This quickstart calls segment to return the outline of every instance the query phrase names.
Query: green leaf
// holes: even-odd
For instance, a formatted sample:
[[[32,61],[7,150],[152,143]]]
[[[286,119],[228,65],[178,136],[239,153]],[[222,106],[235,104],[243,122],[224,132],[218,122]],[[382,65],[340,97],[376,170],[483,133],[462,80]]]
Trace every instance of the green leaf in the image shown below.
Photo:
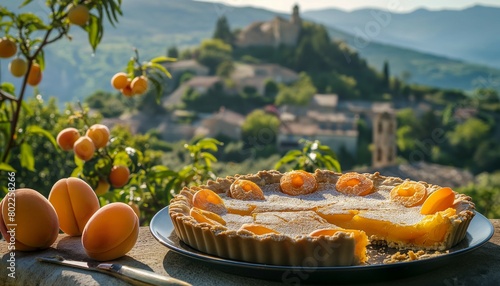
[[[35,163],[32,146],[27,143],[22,143],[20,147],[21,166],[26,169],[30,171],[35,171]]]
[[[45,69],[45,57],[44,52],[45,51],[41,50],[40,51],[37,55],[36,59],[36,63],[39,64],[40,67],[42,71]]]
[[[1,171],[12,172],[16,172],[16,170],[10,165],[6,163],[0,162],[0,169]]]
[[[217,151],[218,149],[217,145],[223,145],[221,142],[213,138],[204,138],[197,142],[196,145],[197,146],[202,149],[208,150]]]
[[[329,147],[324,145],[320,145],[318,149],[322,151],[323,153],[333,157],[333,158],[337,158],[336,153],[329,148]]]
[[[18,25],[23,26],[27,31],[32,32],[39,30],[47,30],[48,26],[45,24],[43,20],[39,18],[36,14],[32,13],[22,13],[17,16],[17,19]]]
[[[178,173],[172,170],[163,170],[161,171],[151,172],[147,175],[150,177],[154,178],[158,178],[162,179],[165,178],[174,177],[174,178],[178,176]]]
[[[82,173],[83,169],[83,166],[79,166],[75,168],[72,172],[70,176],[73,177],[80,177],[78,176]]]
[[[77,157],[75,153],[74,157],[74,161],[77,167],[79,167],[82,171],[83,169],[83,167],[85,163],[86,162]]]
[[[165,187],[166,192],[168,193],[168,197],[170,197],[170,192],[173,191],[177,193],[180,191],[180,186],[177,182],[177,180],[170,180]]]
[[[326,162],[328,162],[331,167],[331,170],[339,172],[341,172],[341,166],[338,160],[334,159],[333,158],[329,156],[325,156],[324,158]]]
[[[0,85],[0,89],[12,95],[15,93],[15,85],[9,82],[2,82]]]
[[[41,135],[47,138],[52,144],[56,149],[58,146],[56,140],[52,134],[48,131],[40,127],[35,125],[31,125],[26,128],[26,132],[28,133],[37,134]]]
[[[128,61],[127,66],[126,72],[131,79],[134,75],[135,64],[135,60],[133,57]]]
[[[154,69],[160,70],[164,74],[169,78],[171,78],[172,77],[170,73],[163,65],[157,63],[153,63],[151,62],[147,64],[150,67]]]
[[[207,152],[202,152],[201,155],[201,157],[205,159],[205,160],[209,160],[213,162],[217,162],[217,158],[212,154]]]
[[[156,92],[156,103],[159,104],[161,103],[161,98],[163,91],[163,87],[160,81],[155,78],[151,76],[149,79],[152,83]]]
[[[150,60],[152,61],[149,62],[154,63],[159,63],[167,61],[173,62],[178,60],[175,58],[168,57],[164,56],[158,56],[160,57],[156,57]]]
[[[33,1],[34,0],[26,0],[18,7],[21,8],[27,5]]]
[[[117,14],[122,15],[122,12],[120,6],[122,1],[120,0],[116,1],[116,4],[114,0],[109,0],[102,3],[105,5],[106,12],[108,15],[108,10],[110,10],[112,15],[112,18],[107,15],[108,19],[110,23],[113,27],[115,26],[115,22],[118,22],[118,19]]]
[[[218,149],[217,145],[215,143],[211,142],[204,141],[206,142],[199,142],[197,145],[201,148],[207,150],[217,151]]]
[[[21,106],[24,113],[28,116],[33,116],[34,114],[31,108],[25,100],[24,99],[21,103]]]
[[[87,31],[88,35],[89,42],[94,52],[99,44],[102,38],[103,34],[103,30],[102,23],[98,17],[92,14],[91,13],[90,18],[88,24],[83,28]]]

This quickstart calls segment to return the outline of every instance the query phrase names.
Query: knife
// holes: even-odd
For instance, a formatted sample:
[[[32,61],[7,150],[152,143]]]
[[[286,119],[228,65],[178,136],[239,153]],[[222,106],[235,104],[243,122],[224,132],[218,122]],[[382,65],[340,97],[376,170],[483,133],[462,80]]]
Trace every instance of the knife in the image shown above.
[[[60,256],[53,257],[38,257],[37,260],[41,262],[45,262],[93,271],[104,273],[123,280],[133,285],[142,285],[140,286],[148,285],[171,286],[186,286],[191,284],[178,279],[157,274],[157,273],[150,271],[114,263],[85,262],[81,261],[67,260]]]

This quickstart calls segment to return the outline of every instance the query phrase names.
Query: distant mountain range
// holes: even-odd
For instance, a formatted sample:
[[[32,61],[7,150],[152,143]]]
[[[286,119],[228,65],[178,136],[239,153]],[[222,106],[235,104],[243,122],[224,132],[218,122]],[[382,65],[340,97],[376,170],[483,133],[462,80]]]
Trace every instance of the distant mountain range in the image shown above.
[[[225,5],[187,0],[149,0],[145,1],[123,0],[123,15],[116,28],[106,26],[104,38],[96,53],[93,54],[85,36],[78,27],[71,27],[72,41],[63,40],[49,47],[46,51],[47,67],[39,90],[44,96],[57,96],[60,103],[81,99],[100,89],[111,91],[109,81],[113,74],[125,68],[127,62],[133,54],[132,47],[138,47],[142,61],[165,53],[168,47],[175,45],[181,48],[198,45],[202,39],[211,37],[218,16],[225,15],[233,29],[243,27],[255,21],[266,21],[277,15],[288,18],[289,14],[279,14],[267,10],[248,7],[233,7]],[[400,75],[404,72],[408,72],[410,81],[433,86],[471,90],[479,86],[476,82],[487,82],[493,79],[500,79],[500,69],[453,59],[462,57],[444,53],[445,57],[436,50],[431,50],[432,54],[413,50],[419,46],[407,44],[411,48],[404,48],[404,41],[398,42],[396,35],[392,44],[378,36],[364,46],[351,27],[364,27],[362,17],[355,18],[361,20],[347,23],[348,15],[357,15],[356,11],[350,13],[334,10],[304,12],[305,18],[324,23],[331,18],[333,23],[328,23],[330,33],[334,39],[341,39],[357,50],[371,65],[380,70],[385,59],[389,61],[392,75]],[[426,32],[432,34],[433,40],[441,29],[427,25],[425,21],[413,20],[414,25],[423,26],[401,29],[401,33],[409,38],[415,29],[415,36],[424,37]],[[386,26],[388,31],[401,25],[406,16],[416,19],[419,13],[450,13],[450,11],[440,11],[434,12],[418,10],[409,14],[391,14],[391,22]],[[469,24],[477,28],[476,34],[492,27],[494,21],[489,25],[482,28],[471,21],[463,21],[459,24],[456,17],[440,17],[448,20],[446,27]],[[484,52],[484,58],[489,59],[484,50],[487,43],[478,41],[482,39],[477,35],[463,33],[464,40],[459,43],[476,41],[478,53]],[[1,65],[2,70],[1,79],[19,84],[21,80],[10,77],[7,71],[8,61],[2,60]],[[20,2],[10,1],[0,4],[14,10]],[[442,30],[441,39],[448,39],[449,30]],[[39,9],[40,5],[29,4],[26,9]],[[490,43],[500,40],[491,32]],[[498,8],[478,7],[485,10],[497,11]],[[490,52],[492,64],[497,54]],[[405,26],[412,27],[409,21]],[[464,11],[476,11],[472,8]],[[381,28],[380,35],[385,35]],[[44,12],[36,11],[39,15]]]
[[[364,9],[348,12],[336,9],[331,9],[315,11],[308,11],[303,13],[304,17],[357,36],[364,39],[411,49],[426,53],[448,57],[486,65],[500,69],[500,38],[497,33],[500,29],[500,8],[481,6],[477,5],[463,10],[451,10],[431,11],[424,9],[416,10],[410,13],[398,14],[391,10]]]

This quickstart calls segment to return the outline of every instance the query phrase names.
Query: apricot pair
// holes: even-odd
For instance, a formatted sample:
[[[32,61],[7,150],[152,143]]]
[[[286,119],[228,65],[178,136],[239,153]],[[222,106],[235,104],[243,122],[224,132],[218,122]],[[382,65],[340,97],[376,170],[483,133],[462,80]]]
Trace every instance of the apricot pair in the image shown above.
[[[134,246],[138,236],[139,224],[139,219],[132,207],[123,203],[112,203],[101,208],[99,206],[99,202],[96,195],[90,186],[84,181],[78,178],[62,179],[55,183],[49,195],[49,200],[54,207],[60,222],[60,229],[67,234],[71,236],[82,236],[81,240],[84,248],[89,257],[98,260],[111,260],[123,256]]]
[[[147,91],[148,86],[148,82],[147,77],[143,76],[139,76],[132,79],[129,78],[127,74],[123,72],[119,72],[114,75],[111,80],[111,84],[114,88],[118,90],[125,96],[130,97],[134,95],[140,95]]]

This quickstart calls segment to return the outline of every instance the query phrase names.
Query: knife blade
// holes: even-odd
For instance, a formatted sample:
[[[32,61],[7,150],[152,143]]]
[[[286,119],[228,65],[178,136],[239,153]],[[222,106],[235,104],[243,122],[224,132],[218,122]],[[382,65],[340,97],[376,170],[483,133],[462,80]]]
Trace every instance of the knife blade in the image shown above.
[[[99,272],[107,274],[123,280],[134,285],[149,285],[172,286],[186,286],[191,284],[178,279],[166,276],[160,275],[154,272],[137,268],[127,266],[115,263],[109,263],[87,262],[82,261],[68,260],[60,256],[54,257],[38,257],[37,260],[41,262],[51,263],[76,268]]]

